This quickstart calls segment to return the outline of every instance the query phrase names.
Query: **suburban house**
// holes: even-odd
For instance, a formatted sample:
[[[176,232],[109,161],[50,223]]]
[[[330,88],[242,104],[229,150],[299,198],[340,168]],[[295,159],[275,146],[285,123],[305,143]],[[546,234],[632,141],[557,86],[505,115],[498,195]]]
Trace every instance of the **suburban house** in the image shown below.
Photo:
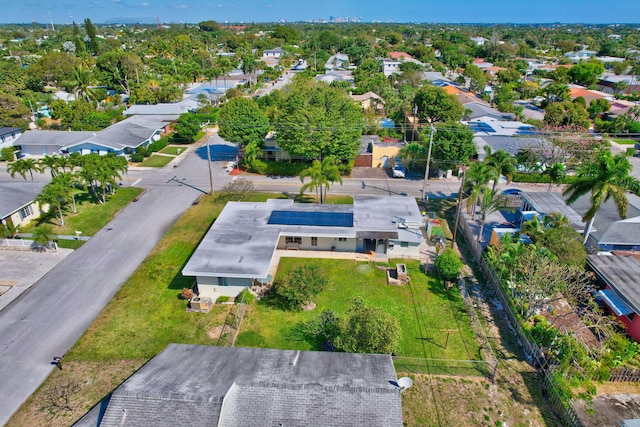
[[[8,127],[0,127],[0,149],[13,146],[13,142],[22,134],[22,128]]]
[[[347,82],[353,85],[354,83],[354,78],[351,70],[334,70],[328,72],[324,74],[316,75],[315,78],[316,81],[323,82],[330,84],[335,81],[342,82]]]
[[[605,99],[607,100],[611,98],[611,95],[600,91],[594,90],[590,90],[582,86],[571,84],[573,85],[569,85],[570,96],[572,100],[581,97],[585,100],[586,105],[589,106],[591,102],[596,99]]]
[[[640,80],[634,75],[617,75],[613,73],[604,73],[596,85],[596,89],[609,94],[623,94],[640,92]],[[616,90],[616,84],[621,84],[623,81],[626,85],[623,90]]]
[[[359,354],[177,344],[170,344],[123,383],[111,394],[76,423],[75,427],[174,426],[180,425],[237,427],[258,426],[350,426],[359,425],[387,427],[402,426],[401,396],[391,355]]]
[[[78,152],[82,154],[97,153],[101,155],[112,153],[119,155],[132,154],[138,146],[146,146],[159,139],[165,132],[170,123],[170,118],[175,120],[176,116],[134,116],[96,132],[78,131],[32,131],[26,132],[15,141],[14,145],[19,148],[23,155],[39,157],[39,156]]]
[[[272,57],[273,58],[281,58],[285,53],[284,49],[281,47],[275,47],[277,48],[264,50],[262,56],[266,58]]]
[[[419,245],[423,243],[423,217],[414,198],[406,197],[356,196],[353,205],[313,204],[294,203],[292,199],[271,199],[265,202],[228,202],[183,269],[181,274],[196,278],[198,294],[214,299],[222,295],[233,297],[255,281],[267,281],[275,250],[335,251],[340,252],[374,252],[378,255],[400,257],[417,257],[420,253]]]
[[[640,273],[640,260],[635,256],[603,255],[587,255],[587,267],[593,271],[600,282],[605,288],[597,292],[596,297],[605,304],[608,308],[625,327],[627,331],[635,340],[640,341],[640,289],[637,284]]]
[[[537,215],[542,216],[549,215],[555,212],[560,214],[567,218],[571,227],[581,233],[584,229],[585,225],[580,214],[574,210],[571,206],[567,206],[560,193],[548,192],[520,192],[521,204],[519,211],[523,221],[531,219]]]
[[[351,94],[350,97],[353,100],[357,102],[362,106],[363,110],[373,109],[378,112],[382,112],[384,108],[384,100],[380,96],[373,92],[370,91],[360,95],[355,95]]]
[[[415,59],[410,55],[404,52],[389,52],[388,57],[382,60],[382,70],[386,77],[388,77],[393,74],[399,71],[399,67],[402,62],[412,62],[424,67],[423,63]]]
[[[399,151],[405,144],[403,141],[382,141],[378,135],[363,135],[362,140],[362,144],[360,152],[356,158],[354,164],[355,166],[364,167],[387,167],[392,164],[394,158],[398,155]]]
[[[488,146],[494,151],[502,150],[514,157],[521,149],[539,149],[545,146],[546,142],[539,137],[534,137],[535,129],[533,126],[517,121],[495,119],[495,116],[481,116],[469,121],[463,121],[462,123],[468,126],[474,133],[474,140],[479,160],[484,160],[486,153],[485,147]]]
[[[349,68],[349,56],[340,52],[333,55],[327,60],[325,64],[325,68],[327,71],[340,70],[344,69]]]
[[[0,222],[3,224],[9,224],[14,227],[22,226],[39,217],[43,211],[37,202],[33,199],[39,194],[47,183],[42,181],[23,181],[22,179],[13,181],[0,181]]]

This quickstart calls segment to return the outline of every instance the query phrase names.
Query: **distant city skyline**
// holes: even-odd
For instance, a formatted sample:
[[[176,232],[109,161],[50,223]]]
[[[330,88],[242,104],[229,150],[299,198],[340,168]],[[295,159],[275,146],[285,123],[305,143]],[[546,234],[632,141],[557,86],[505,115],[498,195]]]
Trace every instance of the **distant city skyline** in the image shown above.
[[[288,22],[329,20],[330,16],[337,18],[351,18],[366,22],[473,23],[511,23],[518,24],[541,23],[640,23],[640,8],[636,0],[620,0],[607,4],[594,0],[539,0],[527,2],[518,2],[502,0],[457,0],[446,2],[426,2],[418,0],[403,0],[392,2],[377,0],[322,0],[311,2],[303,2],[291,0],[188,0],[67,0],[47,2],[32,0],[0,0],[0,23],[40,23],[69,24],[74,21],[78,24],[88,17],[95,23],[106,23],[115,21],[150,23],[158,21],[165,23],[195,23],[207,20],[214,20],[220,22],[277,22],[283,20]]]

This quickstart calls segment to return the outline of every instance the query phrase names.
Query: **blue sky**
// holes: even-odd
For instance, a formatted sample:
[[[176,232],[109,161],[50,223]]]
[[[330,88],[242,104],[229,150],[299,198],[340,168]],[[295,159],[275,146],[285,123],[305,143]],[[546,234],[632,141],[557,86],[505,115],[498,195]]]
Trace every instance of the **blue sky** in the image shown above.
[[[82,22],[87,17],[96,23],[108,22],[118,18],[153,23],[158,17],[163,23],[180,22],[198,22],[211,19],[220,22],[274,22],[283,19],[290,21],[303,21],[333,17],[359,17],[363,22],[380,21],[411,22],[484,23],[548,23],[553,22],[576,23],[640,23],[640,5],[638,0],[618,0],[611,3],[593,0],[471,0],[434,1],[422,0],[235,0],[51,0],[0,0],[0,23],[13,23],[48,22],[50,13],[54,23]]]

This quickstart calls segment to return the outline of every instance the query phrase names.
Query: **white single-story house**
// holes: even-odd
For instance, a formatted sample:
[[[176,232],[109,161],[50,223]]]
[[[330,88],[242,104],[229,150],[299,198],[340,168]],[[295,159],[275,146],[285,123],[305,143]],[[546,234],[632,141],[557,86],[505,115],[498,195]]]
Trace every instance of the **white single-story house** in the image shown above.
[[[356,196],[353,205],[306,204],[296,203],[289,199],[271,199],[265,202],[228,202],[182,271],[182,275],[196,277],[198,295],[216,297],[221,295],[235,296],[255,281],[266,282],[275,250],[337,251],[342,252],[372,252],[397,257],[419,257],[419,245],[424,242],[423,232],[423,217],[414,198],[404,197]]]
[[[23,155],[37,157],[57,154],[78,152],[82,154],[97,153],[103,155],[109,153],[113,153],[117,155],[123,155],[133,153],[137,147],[146,146],[160,138],[165,129],[176,116],[134,116],[99,131],[94,132],[88,131],[44,131],[36,130],[26,132],[14,141],[14,146],[18,147]]]
[[[268,49],[263,51],[263,57],[269,57],[278,58],[282,57],[285,53],[284,49],[281,47],[277,47],[273,49]]]
[[[0,182],[0,222],[3,224],[9,224],[14,227],[22,226],[39,217],[47,209],[42,209],[34,199],[40,193],[47,182],[41,181],[26,181],[16,179],[15,181],[4,181]]]

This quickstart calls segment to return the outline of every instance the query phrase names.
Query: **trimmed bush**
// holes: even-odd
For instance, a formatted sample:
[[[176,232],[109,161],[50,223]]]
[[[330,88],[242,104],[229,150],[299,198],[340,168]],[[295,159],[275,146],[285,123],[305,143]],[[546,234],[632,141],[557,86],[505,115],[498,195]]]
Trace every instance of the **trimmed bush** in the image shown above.
[[[446,248],[441,255],[436,258],[434,263],[437,270],[440,276],[443,280],[450,281],[455,281],[458,277],[462,266],[462,262],[456,254],[451,248]]]
[[[246,289],[242,291],[236,296],[235,301],[236,303],[240,303],[243,299],[244,297],[244,302],[247,304],[252,304],[255,299],[255,295],[248,290]]]

